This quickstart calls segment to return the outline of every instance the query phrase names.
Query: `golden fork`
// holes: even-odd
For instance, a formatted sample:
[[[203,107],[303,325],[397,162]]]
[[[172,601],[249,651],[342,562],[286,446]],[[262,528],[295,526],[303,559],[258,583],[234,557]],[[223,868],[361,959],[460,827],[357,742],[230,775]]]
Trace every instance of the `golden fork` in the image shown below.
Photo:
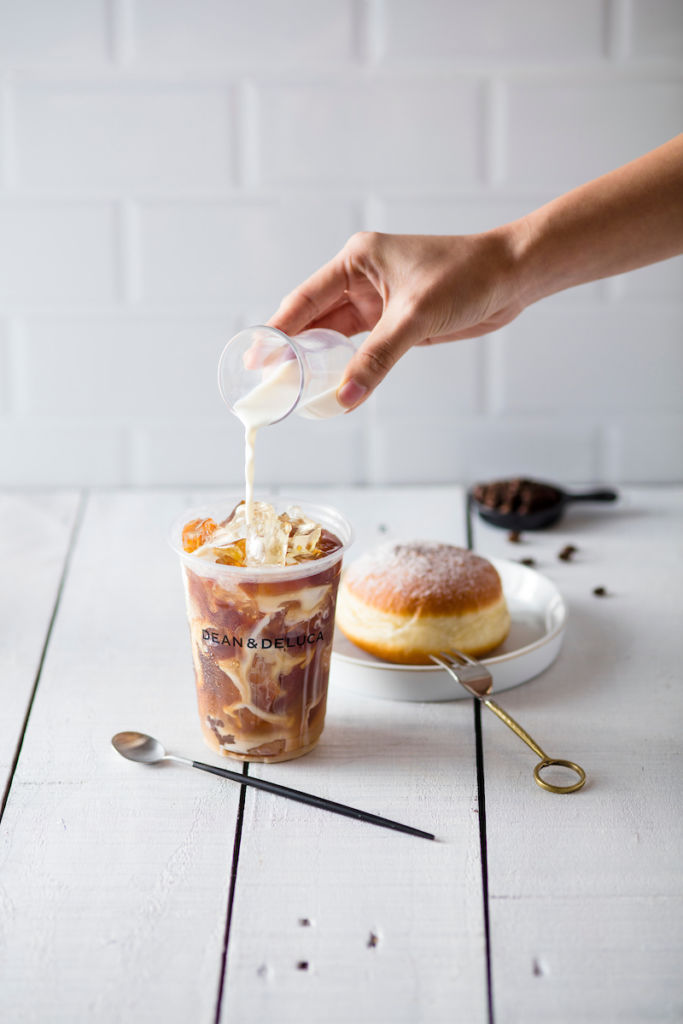
[[[493,700],[489,696],[492,686],[492,675],[482,663],[455,649],[431,656],[432,660],[443,667],[459,684],[488,707],[496,715],[542,759],[534,768],[534,779],[541,788],[554,793],[571,793],[582,788],[586,780],[585,772],[581,766],[568,760],[549,757],[525,730]],[[578,781],[572,784],[562,786],[549,783],[542,778],[541,772],[547,768],[557,766],[569,769],[578,777]]]

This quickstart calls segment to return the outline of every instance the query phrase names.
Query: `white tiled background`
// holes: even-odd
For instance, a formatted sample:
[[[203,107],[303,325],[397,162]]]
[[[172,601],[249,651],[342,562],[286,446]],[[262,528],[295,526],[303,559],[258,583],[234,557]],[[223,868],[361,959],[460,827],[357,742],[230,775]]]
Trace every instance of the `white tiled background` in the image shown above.
[[[239,484],[242,476],[241,429],[220,403],[214,371],[222,344],[239,326],[269,317],[281,297],[361,228],[455,234],[492,227],[669,139],[683,127],[683,0],[45,0],[0,0],[0,482],[12,484]],[[683,479],[683,258],[554,297],[489,338],[409,353],[362,411],[329,422],[291,421],[263,432],[258,449],[258,483],[467,481],[496,474],[529,473],[561,480],[667,481]]]

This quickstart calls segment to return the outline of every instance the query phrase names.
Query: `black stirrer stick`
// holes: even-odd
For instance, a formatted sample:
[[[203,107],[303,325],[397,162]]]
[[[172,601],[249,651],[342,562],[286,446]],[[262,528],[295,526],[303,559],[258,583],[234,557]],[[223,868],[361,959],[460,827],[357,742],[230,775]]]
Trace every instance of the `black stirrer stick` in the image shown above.
[[[228,778],[241,784],[266,791],[304,804],[376,825],[435,841],[435,835],[419,829],[333,801],[278,784],[193,760],[192,766],[210,773]]]

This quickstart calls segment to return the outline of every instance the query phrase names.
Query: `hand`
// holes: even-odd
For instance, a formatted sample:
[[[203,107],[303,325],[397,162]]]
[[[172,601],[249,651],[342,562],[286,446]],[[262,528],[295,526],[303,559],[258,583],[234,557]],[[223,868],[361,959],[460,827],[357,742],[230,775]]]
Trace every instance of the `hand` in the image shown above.
[[[370,395],[400,357],[412,347],[484,335],[508,323],[525,307],[514,283],[514,250],[516,234],[523,221],[484,234],[461,236],[392,235],[365,231],[352,236],[339,253],[284,299],[269,323],[290,335],[314,327],[329,327],[347,336],[366,331],[372,332],[349,363],[336,397],[348,409],[354,408]]]

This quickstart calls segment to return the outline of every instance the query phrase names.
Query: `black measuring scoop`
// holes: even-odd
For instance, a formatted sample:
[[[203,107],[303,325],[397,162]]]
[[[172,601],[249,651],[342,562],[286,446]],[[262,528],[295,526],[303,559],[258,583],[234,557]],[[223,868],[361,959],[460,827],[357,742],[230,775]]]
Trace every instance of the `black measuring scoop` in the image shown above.
[[[472,506],[476,508],[481,518],[492,525],[512,531],[526,531],[546,528],[559,520],[568,504],[585,501],[612,502],[618,499],[618,493],[612,489],[601,488],[583,492],[568,492],[554,484],[522,478],[516,478],[477,484],[471,488],[469,496]]]

